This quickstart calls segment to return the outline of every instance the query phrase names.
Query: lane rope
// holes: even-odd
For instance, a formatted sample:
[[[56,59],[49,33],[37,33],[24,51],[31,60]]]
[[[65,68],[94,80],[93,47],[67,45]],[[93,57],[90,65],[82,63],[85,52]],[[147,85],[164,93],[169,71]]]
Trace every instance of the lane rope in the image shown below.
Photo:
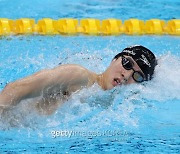
[[[46,35],[76,35],[80,34],[91,35],[119,35],[123,34],[128,35],[165,35],[163,34],[170,35],[174,35],[179,36],[180,34],[180,19],[173,19],[168,21],[157,19],[152,19],[145,21],[137,19],[129,19],[122,22],[122,20],[118,19],[114,19],[114,18],[102,20],[91,18],[81,19],[81,20],[70,18],[64,18],[56,20],[50,18],[46,18],[40,19],[36,23],[34,19],[27,18],[23,18],[14,20],[5,18],[0,18],[0,36],[13,35],[33,34]]]

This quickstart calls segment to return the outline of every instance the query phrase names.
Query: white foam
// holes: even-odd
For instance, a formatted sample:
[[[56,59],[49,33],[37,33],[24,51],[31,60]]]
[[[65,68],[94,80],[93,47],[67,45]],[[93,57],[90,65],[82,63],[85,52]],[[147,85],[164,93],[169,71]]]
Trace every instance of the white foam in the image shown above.
[[[154,79],[150,82],[148,82],[145,88],[141,91],[141,95],[147,99],[161,101],[163,101],[171,99],[180,99],[180,94],[179,96],[180,88],[180,58],[172,55],[169,52],[169,54],[161,56],[158,61],[158,64],[155,70],[155,75]]]
[[[92,128],[94,129],[99,128],[110,127],[113,123],[113,128],[118,128],[121,123],[122,126],[126,125],[129,126],[138,127],[138,117],[131,114],[137,109],[142,109],[147,107],[147,105],[144,101],[144,99],[148,100],[149,102],[154,101],[163,102],[170,99],[180,99],[179,90],[180,92],[180,58],[172,55],[170,54],[160,56],[158,61],[158,65],[155,70],[155,74],[153,80],[144,84],[146,85],[136,84],[119,87],[109,91],[104,91],[96,84],[89,88],[85,88],[82,90],[73,94],[68,101],[63,106],[59,108],[55,114],[49,117],[42,117],[37,114],[32,113],[32,108],[27,107],[22,110],[22,108],[18,108],[11,113],[11,117],[15,114],[17,119],[10,118],[9,121],[14,120],[16,125],[23,127],[31,127],[33,128],[45,126],[49,128],[74,128],[81,129],[79,128],[88,129]],[[101,68],[102,62],[98,65],[96,61],[91,60],[98,57],[92,56],[89,62],[96,63],[92,67],[97,70]],[[29,103],[26,101],[22,103],[27,104]],[[87,57],[84,53],[83,57]]]

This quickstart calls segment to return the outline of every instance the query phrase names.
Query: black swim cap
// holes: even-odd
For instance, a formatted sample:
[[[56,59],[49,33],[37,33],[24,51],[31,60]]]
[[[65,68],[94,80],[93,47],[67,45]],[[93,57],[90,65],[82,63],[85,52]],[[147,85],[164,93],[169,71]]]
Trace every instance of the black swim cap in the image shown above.
[[[136,46],[131,46],[126,48],[120,53],[115,56],[114,59],[118,59],[120,56],[124,55],[131,56],[141,69],[145,76],[145,79],[146,81],[151,80],[154,72],[155,66],[157,65],[157,61],[155,55],[148,49],[140,45],[134,45]]]

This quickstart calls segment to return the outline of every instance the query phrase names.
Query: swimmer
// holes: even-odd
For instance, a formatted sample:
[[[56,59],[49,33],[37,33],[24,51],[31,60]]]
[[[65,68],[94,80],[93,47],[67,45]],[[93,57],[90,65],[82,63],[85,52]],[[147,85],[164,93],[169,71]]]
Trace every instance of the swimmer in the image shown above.
[[[58,107],[61,103],[65,102],[70,95],[74,92],[80,90],[85,87],[89,87],[96,83],[104,90],[109,90],[117,86],[125,85],[135,83],[141,83],[144,81],[148,81],[152,79],[155,67],[157,63],[155,56],[150,50],[140,45],[135,46],[127,47],[120,53],[115,56],[112,61],[109,67],[102,74],[98,74],[94,73],[79,65],[67,64],[58,66],[52,69],[43,70],[36,73],[32,75],[8,84],[2,91],[0,94],[0,106],[1,110],[8,109],[16,105],[21,101],[30,98],[39,98],[36,103],[36,108],[40,113],[49,115],[53,113]]]

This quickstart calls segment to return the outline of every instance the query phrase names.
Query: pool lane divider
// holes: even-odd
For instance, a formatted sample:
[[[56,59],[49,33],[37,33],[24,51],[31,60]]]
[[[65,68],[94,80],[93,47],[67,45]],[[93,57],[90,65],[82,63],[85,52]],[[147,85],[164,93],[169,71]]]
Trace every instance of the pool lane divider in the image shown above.
[[[129,19],[124,21],[124,23],[119,19],[108,19],[102,20],[91,18],[81,19],[81,20],[70,18],[64,18],[56,20],[54,20],[50,18],[44,18],[37,21],[37,24],[34,19],[27,18],[23,18],[15,20],[13,20],[5,18],[0,18],[0,36],[15,35],[31,34],[48,35],[76,35],[80,34],[91,35],[119,35],[123,34],[130,35],[165,35],[163,34],[171,35],[175,35],[179,36],[180,34],[180,19],[174,19],[167,21],[162,20],[158,19],[152,19],[145,21],[137,19]]]

